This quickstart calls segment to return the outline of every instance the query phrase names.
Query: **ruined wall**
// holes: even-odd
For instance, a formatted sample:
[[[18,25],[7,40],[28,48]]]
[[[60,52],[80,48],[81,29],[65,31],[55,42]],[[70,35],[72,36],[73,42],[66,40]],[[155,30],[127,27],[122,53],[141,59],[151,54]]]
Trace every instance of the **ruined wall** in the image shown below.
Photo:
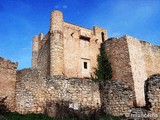
[[[141,41],[139,42],[141,42],[141,46],[144,57],[144,62],[146,70],[147,77],[148,77],[154,74],[159,73],[160,73],[160,63],[159,65],[160,61],[160,47],[155,45],[153,45],[147,42]]]
[[[17,63],[14,63],[8,60],[6,60],[2,58],[0,58],[0,100],[6,97],[8,98],[5,101],[8,107],[11,111],[14,111],[15,107],[15,85],[16,79],[17,67]]]
[[[32,43],[32,68],[37,68],[39,66],[38,63],[39,49],[41,49],[41,47],[45,44],[46,40],[46,37],[48,37],[48,33],[45,37],[45,39],[43,33],[38,34],[40,35],[34,36]],[[48,41],[48,38],[47,39]]]
[[[40,71],[40,75],[42,76],[45,76],[50,75],[50,41],[48,41],[50,40],[46,41],[44,45],[40,48],[38,52],[38,55],[37,66],[38,64],[37,69],[41,70]]]
[[[31,73],[29,72],[34,68],[30,69],[32,68],[25,68],[27,69],[18,70],[17,73],[17,79],[20,80],[25,76],[27,76]]]
[[[131,88],[132,88],[133,91],[134,89],[134,83],[132,73],[132,69],[131,69],[129,53],[127,41],[124,37],[118,39],[114,38],[110,39],[105,42],[105,50],[107,54],[109,60],[111,64],[112,69],[112,73],[113,77],[112,78],[113,80],[117,80],[121,81],[125,83]]]
[[[134,88],[136,100],[137,105],[140,106],[145,106],[145,100],[144,87],[144,83],[147,78],[145,65],[144,64],[144,56],[141,48],[141,44],[139,40],[135,38],[129,36],[125,36],[125,38],[127,41],[128,46],[129,54],[130,61],[129,61],[131,66],[133,79],[134,83]],[[150,67],[149,69],[151,69]]]
[[[104,107],[105,112],[112,115],[117,116],[129,115],[131,111],[131,109],[133,106],[133,100],[132,96],[133,98],[132,90],[125,84],[119,81],[106,81],[106,85],[103,88],[101,93],[102,95],[102,105],[103,103],[102,107]]]
[[[158,115],[160,115],[160,74],[156,74],[149,77],[149,78],[146,80],[146,82],[145,82],[145,99],[146,99],[146,103],[147,103],[146,108],[151,111],[152,115],[154,115],[156,117],[156,115],[158,116]],[[159,116],[159,119],[156,119],[159,120],[160,119],[160,116]]]
[[[32,70],[28,76],[24,76],[22,79],[17,81],[16,88],[16,106],[17,112],[22,113],[33,113],[31,112],[38,113],[43,113],[46,109],[46,104],[49,102],[54,102],[52,101],[58,102],[64,100],[62,101],[67,101],[71,103],[76,103],[82,107],[97,107],[97,102],[100,106],[100,102],[99,89],[97,84],[88,79],[69,79],[58,76],[53,77],[49,77],[39,78],[38,73],[40,72],[37,70]]]

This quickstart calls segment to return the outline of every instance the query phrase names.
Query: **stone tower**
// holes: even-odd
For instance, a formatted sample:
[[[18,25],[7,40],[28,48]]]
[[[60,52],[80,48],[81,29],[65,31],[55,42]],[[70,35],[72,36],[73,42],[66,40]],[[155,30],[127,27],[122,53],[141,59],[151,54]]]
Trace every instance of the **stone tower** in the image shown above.
[[[63,57],[64,59],[63,50],[63,16],[62,12],[56,10],[51,13],[50,26],[50,74],[51,76],[58,75],[63,75],[64,65],[64,61]]]

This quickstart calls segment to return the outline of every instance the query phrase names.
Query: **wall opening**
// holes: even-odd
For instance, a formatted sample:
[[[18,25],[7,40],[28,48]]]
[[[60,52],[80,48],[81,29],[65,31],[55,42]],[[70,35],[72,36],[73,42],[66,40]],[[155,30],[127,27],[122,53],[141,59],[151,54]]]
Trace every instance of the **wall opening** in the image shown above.
[[[81,69],[82,77],[86,78],[87,76],[87,78],[90,77],[90,71],[91,73],[90,68],[90,59],[85,58],[81,58]]]
[[[104,32],[101,32],[102,43],[103,42],[105,41]]]
[[[87,62],[84,62],[84,69],[87,69]]]
[[[80,39],[86,41],[90,42],[90,37],[84,36],[80,36]]]

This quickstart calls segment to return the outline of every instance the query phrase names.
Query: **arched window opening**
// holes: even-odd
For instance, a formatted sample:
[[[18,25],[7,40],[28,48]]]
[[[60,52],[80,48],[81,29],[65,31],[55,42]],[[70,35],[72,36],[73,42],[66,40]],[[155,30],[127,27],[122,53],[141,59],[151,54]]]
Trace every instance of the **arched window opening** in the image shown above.
[[[105,41],[104,32],[101,32],[102,42],[104,42]]]

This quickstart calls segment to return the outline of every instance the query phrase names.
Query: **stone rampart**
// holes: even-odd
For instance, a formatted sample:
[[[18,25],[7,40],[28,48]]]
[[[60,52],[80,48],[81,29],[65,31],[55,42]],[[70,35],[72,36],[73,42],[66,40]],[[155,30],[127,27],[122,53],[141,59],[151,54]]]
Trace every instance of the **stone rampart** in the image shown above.
[[[160,73],[160,63],[159,65],[160,61],[160,46],[153,45],[149,43],[144,41],[140,41],[141,45],[141,47],[144,57],[144,63],[146,70],[147,77],[148,77],[154,74]]]
[[[14,63],[8,60],[6,60],[2,58],[0,58],[0,100],[3,100],[1,99],[6,98],[5,102],[8,108],[12,111],[14,111],[15,107],[15,85],[16,79],[17,69],[17,65],[19,64],[15,63]]]
[[[44,113],[47,107],[48,106],[46,106],[48,102],[53,102],[66,101],[70,103],[71,104],[77,104],[79,108],[80,107],[92,107],[96,108],[96,107],[100,106],[100,96],[98,84],[95,83],[88,79],[82,79],[72,78],[68,79],[60,76],[54,77],[48,77],[40,78],[38,74],[40,72],[37,70],[31,70],[29,75],[27,76],[22,77],[22,79],[17,81],[16,88],[16,106],[17,112],[22,113]]]

